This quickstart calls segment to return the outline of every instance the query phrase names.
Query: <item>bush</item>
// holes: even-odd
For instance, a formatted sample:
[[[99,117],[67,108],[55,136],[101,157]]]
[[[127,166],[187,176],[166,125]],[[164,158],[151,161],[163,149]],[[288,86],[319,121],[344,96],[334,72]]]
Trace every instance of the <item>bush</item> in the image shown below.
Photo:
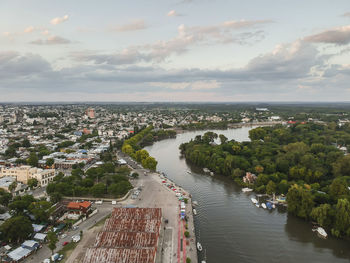
[[[191,259],[187,257],[186,259],[186,263],[191,263]]]
[[[190,235],[188,231],[185,231],[184,234],[186,238],[189,238]]]

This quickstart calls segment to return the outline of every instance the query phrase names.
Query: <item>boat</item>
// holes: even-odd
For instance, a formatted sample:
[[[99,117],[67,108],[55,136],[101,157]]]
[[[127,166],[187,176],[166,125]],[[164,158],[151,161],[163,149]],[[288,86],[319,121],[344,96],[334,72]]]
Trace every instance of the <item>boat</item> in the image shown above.
[[[197,215],[197,213],[196,209],[193,209],[193,214],[196,215]]]
[[[275,209],[276,207],[276,205],[274,204],[272,204],[272,208]]]
[[[243,187],[242,192],[250,192],[254,190],[249,188],[248,188],[244,188]]]
[[[260,204],[259,203],[255,203],[255,206],[259,208],[260,206]]]
[[[196,205],[197,207],[198,203],[197,201],[193,201],[192,203],[195,207]]]
[[[209,173],[211,174],[209,175],[214,176],[214,173],[212,172]]]
[[[315,231],[316,231],[319,236],[323,238],[327,238],[328,235],[327,234],[325,230],[321,227],[317,227]]]
[[[197,247],[198,251],[202,251],[202,247],[200,243],[198,241],[197,243]]]
[[[272,203],[271,202],[267,202],[266,205],[267,209],[272,210],[273,206],[272,208]]]
[[[267,207],[265,203],[263,203],[261,204],[262,208],[267,209]]]
[[[189,170],[185,171],[189,174],[191,174],[193,173]]]
[[[207,168],[203,168],[203,172],[208,173],[211,171]]]
[[[259,203],[258,202],[255,198],[251,198],[251,201],[255,204]]]

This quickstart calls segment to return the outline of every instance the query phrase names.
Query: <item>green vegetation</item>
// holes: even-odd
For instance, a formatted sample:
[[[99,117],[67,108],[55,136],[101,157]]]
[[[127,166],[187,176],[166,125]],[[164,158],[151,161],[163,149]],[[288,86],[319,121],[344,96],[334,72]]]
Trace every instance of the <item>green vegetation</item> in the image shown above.
[[[348,188],[350,184],[350,155],[345,155],[336,146],[350,146],[350,125],[338,127],[332,123],[324,125],[314,124],[299,124],[288,127],[281,126],[257,128],[250,131],[250,142],[228,141],[223,137],[209,131],[202,136],[198,136],[193,140],[180,146],[181,153],[185,156],[187,160],[201,167],[207,167],[215,173],[229,176],[240,185],[252,187],[257,193],[280,194],[287,194],[288,211],[292,214],[307,220],[315,220],[320,225],[330,230],[332,234],[338,237],[350,236],[350,192]],[[243,178],[247,172],[255,173],[257,177],[254,183],[244,183]],[[221,144],[217,145],[213,141],[220,136]]]
[[[51,231],[47,233],[48,245],[48,246],[52,253],[53,255],[55,248],[56,250],[56,245],[58,241],[58,237],[57,237],[56,233],[55,233]]]
[[[33,233],[33,230],[32,223],[29,218],[23,215],[19,215],[21,216],[15,216],[5,221],[0,227],[1,236],[1,240],[8,242],[14,243],[18,243],[23,241],[28,238],[29,235]]]
[[[156,170],[157,162],[153,157],[149,156],[149,153],[145,150],[141,149],[141,148],[140,144],[145,137],[152,132],[154,126],[150,126],[144,129],[134,136],[124,141],[122,148],[122,151],[130,156],[134,159],[141,163],[144,168],[152,170]]]
[[[126,167],[117,167],[112,163],[106,163],[98,167],[90,168],[84,176],[84,172],[79,168],[72,170],[72,175],[68,177],[64,177],[62,173],[55,177],[53,182],[48,185],[46,190],[53,201],[59,200],[62,196],[72,196],[83,197],[87,196],[100,197],[110,197],[117,198],[126,194],[132,187],[128,179],[128,176],[131,170]]]

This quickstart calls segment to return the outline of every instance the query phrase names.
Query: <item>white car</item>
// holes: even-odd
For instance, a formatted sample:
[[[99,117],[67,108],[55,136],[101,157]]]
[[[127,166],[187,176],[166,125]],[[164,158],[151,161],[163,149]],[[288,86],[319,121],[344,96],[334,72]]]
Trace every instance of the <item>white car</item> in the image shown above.
[[[47,259],[44,259],[43,263],[51,263],[51,262],[49,258],[45,258]]]
[[[61,237],[61,239],[65,239],[63,238],[67,237],[67,234],[62,234]]]

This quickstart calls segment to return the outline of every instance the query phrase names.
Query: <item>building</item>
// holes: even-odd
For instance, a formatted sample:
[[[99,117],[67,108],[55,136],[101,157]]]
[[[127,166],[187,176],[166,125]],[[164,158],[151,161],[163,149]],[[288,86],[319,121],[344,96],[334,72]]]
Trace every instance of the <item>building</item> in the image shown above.
[[[8,177],[4,177],[0,178],[0,188],[4,189],[4,190],[9,192],[9,189],[8,189],[11,184],[17,180],[13,177],[7,176]]]
[[[0,166],[0,177],[12,177],[16,178],[16,181],[26,184],[28,183],[28,180],[34,178],[38,180],[40,186],[44,186],[48,185],[48,183],[52,181],[55,176],[55,169],[48,169],[44,170],[39,168],[33,167],[26,165],[22,165],[24,166],[16,167],[8,167]]]
[[[89,108],[86,110],[86,114],[89,118],[94,119],[95,117],[95,112],[93,108]]]
[[[73,214],[77,214],[81,215],[82,214],[87,214],[90,210],[91,212],[92,205],[91,207],[91,202],[85,201],[81,202],[70,202],[67,204],[67,208],[68,212]]]
[[[115,208],[110,218],[106,220],[103,230],[97,234],[94,245],[87,249],[83,263],[91,263],[96,262],[103,263],[112,262],[135,263],[155,263],[160,231],[162,220],[161,208]]]

